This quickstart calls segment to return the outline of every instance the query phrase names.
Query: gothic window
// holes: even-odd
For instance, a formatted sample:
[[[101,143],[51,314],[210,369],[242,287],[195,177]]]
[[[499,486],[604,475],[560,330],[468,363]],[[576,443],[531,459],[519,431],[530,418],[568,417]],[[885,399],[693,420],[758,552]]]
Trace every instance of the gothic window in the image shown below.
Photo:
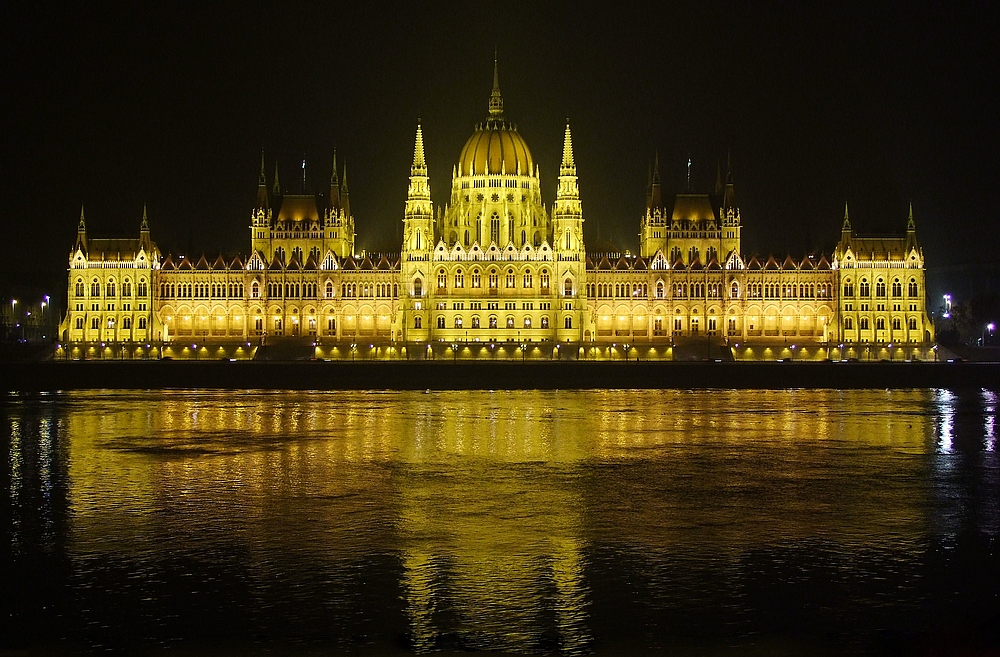
[[[540,286],[543,290],[547,290],[550,285],[550,279],[548,270],[543,269],[540,274]]]
[[[698,259],[699,254],[699,250],[695,247],[690,247],[688,255],[688,262],[691,263]]]
[[[496,289],[498,286],[498,274],[495,269],[491,269],[489,275],[489,287],[492,289]]]
[[[332,298],[334,295],[334,287],[332,281],[327,281],[325,287],[325,298]]]
[[[472,319],[471,328],[475,329],[479,329],[480,327],[480,319],[478,315],[472,317]]]
[[[92,280],[91,289],[91,297],[99,297],[101,292],[100,284],[96,278]]]
[[[79,330],[83,330],[83,324],[84,320],[83,317],[77,317],[76,320],[75,328]]]
[[[464,244],[467,248],[470,244],[470,232],[467,230],[465,230],[464,235]]]
[[[893,318],[892,322],[892,326],[893,330],[900,330],[901,328],[901,322],[900,318]]]
[[[437,318],[437,328],[442,329],[446,328],[445,327],[445,319],[442,315]]]
[[[870,287],[868,282],[866,279],[862,279],[859,286],[859,292],[861,297],[870,297]]]
[[[573,282],[571,278],[566,278],[564,282],[564,296],[572,296],[573,292]]]
[[[843,297],[854,297],[854,287],[852,282],[849,278],[844,284]]]
[[[438,289],[442,290],[446,288],[446,274],[443,269],[438,272],[437,281],[437,285]]]
[[[731,290],[730,297],[734,299],[739,298],[739,287],[737,282],[733,281],[731,286]]]
[[[464,271],[460,269],[455,272],[455,288],[464,288]]]
[[[113,280],[109,280],[106,285],[106,297],[115,297],[115,283]]]
[[[521,244],[523,245],[526,243],[527,239],[526,232],[522,229],[521,236]]]
[[[496,316],[495,315],[491,315],[488,321],[488,325],[490,329],[496,329],[498,324],[498,320]]]
[[[91,328],[95,330],[99,330],[100,326],[100,319],[97,317],[93,317],[95,318],[92,318]]]
[[[454,328],[459,329],[463,328],[463,318],[457,315],[454,319]]]
[[[902,296],[902,288],[901,283],[898,278],[893,280],[892,287],[892,296],[897,298]]]
[[[138,320],[138,328],[142,330],[142,329],[146,329],[146,318],[141,316]]]
[[[491,216],[490,229],[490,237],[492,242],[499,244],[500,240],[500,219],[498,213],[494,212]]]
[[[523,277],[523,288],[531,288],[533,285],[533,278],[531,270],[525,270]]]
[[[481,275],[480,270],[476,269],[472,271],[471,286],[474,288],[481,288]]]
[[[916,318],[915,318],[910,317],[908,321],[908,328],[911,330],[916,330],[917,328],[917,322]]]
[[[131,318],[129,317],[125,317],[122,321],[122,328],[125,329],[131,329]]]
[[[549,327],[549,319],[546,315],[541,318],[541,328],[544,329],[548,329]]]
[[[126,279],[122,285],[122,297],[131,297],[132,295],[131,284],[130,280]]]
[[[572,327],[572,317],[570,316],[566,316],[564,322],[564,328],[569,329],[573,328]]]
[[[415,297],[422,297],[422,280],[419,278],[415,278],[413,284],[413,292]]]
[[[83,282],[82,278],[76,280],[75,287],[75,296],[80,297],[84,296],[85,290],[84,282]]]
[[[251,298],[259,298],[260,294],[260,290],[259,283],[255,281],[252,285],[251,290]]]
[[[671,262],[676,262],[680,259],[681,255],[681,251],[679,247],[674,246],[671,251]]]
[[[417,329],[421,329],[422,327],[422,318],[418,316],[419,317],[415,317],[414,322],[414,328]]]
[[[565,247],[567,250],[571,249],[571,233],[568,229],[565,234]]]
[[[915,279],[911,278],[908,284],[908,297],[914,298],[918,296],[918,288]]]
[[[886,297],[886,285],[883,279],[879,278],[876,283],[876,297]]]
[[[532,325],[532,322],[530,317],[526,316],[523,320],[523,327],[526,329],[530,329]]]
[[[534,234],[533,243],[535,247],[537,247],[541,246],[541,236],[540,232],[536,231]]]
[[[868,330],[869,326],[868,318],[866,317],[861,317],[859,323],[859,328],[862,330]]]
[[[876,330],[884,330],[885,328],[885,321],[883,317],[878,317],[876,320]]]
[[[508,316],[506,319],[506,327],[509,329],[513,329],[515,325],[514,324],[514,320],[513,316]]]
[[[515,275],[513,269],[508,269],[506,277],[506,288],[515,288]]]
[[[844,319],[844,328],[848,330],[854,329],[853,328],[853,322],[852,318],[848,317]]]
[[[421,247],[421,231],[418,229],[416,232],[415,248],[419,250]]]

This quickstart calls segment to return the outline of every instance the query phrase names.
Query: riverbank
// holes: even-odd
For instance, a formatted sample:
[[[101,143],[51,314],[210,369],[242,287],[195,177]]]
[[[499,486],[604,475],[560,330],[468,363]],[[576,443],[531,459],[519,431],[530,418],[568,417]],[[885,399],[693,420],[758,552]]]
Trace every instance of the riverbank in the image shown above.
[[[679,362],[661,361],[601,362],[381,361],[365,362],[149,361],[92,361],[84,362],[21,362],[4,364],[5,376],[2,388],[8,391],[46,391],[83,389],[243,389],[350,390],[379,389],[409,390],[496,389],[679,389],[696,388],[739,389],[832,388],[836,389],[973,388],[1000,389],[1000,363],[782,362]]]

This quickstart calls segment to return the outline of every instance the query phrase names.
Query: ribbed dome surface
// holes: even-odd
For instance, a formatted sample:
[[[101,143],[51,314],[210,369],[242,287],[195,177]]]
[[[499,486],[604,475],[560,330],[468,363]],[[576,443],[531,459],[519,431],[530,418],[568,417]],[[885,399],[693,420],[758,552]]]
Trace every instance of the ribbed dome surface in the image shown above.
[[[469,138],[462,150],[459,162],[459,176],[496,174],[505,173],[509,175],[531,175],[534,166],[531,154],[523,137],[517,132],[516,127],[502,120],[492,119],[477,126],[476,132]]]

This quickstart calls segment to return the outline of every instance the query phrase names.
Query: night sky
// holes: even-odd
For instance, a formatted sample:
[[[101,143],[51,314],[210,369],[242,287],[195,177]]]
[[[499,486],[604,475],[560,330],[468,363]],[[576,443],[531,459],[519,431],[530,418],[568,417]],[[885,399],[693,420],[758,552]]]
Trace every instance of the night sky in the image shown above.
[[[136,236],[144,202],[160,249],[176,253],[246,252],[262,146],[270,180],[277,157],[284,188],[300,188],[303,155],[310,191],[327,190],[333,150],[347,167],[359,248],[397,251],[416,121],[422,119],[435,204],[447,201],[452,167],[475,124],[486,117],[495,46],[507,118],[517,124],[541,169],[545,202],[553,201],[564,121],[570,117],[589,241],[601,237],[636,250],[650,158],[658,151],[665,192],[684,191],[687,157],[692,157],[692,190],[709,192],[730,153],[747,253],[800,255],[834,248],[847,200],[855,230],[881,233],[904,230],[910,199],[934,286],[956,285],[963,279],[982,281],[979,265],[997,270],[998,156],[996,17],[983,2],[921,9],[852,5],[816,10],[811,3],[678,5],[589,10],[570,4],[464,3],[426,10],[379,3],[370,11],[329,4],[302,10],[271,2],[227,14],[193,7],[81,6],[70,9],[6,8],[1,45],[3,61],[2,214],[7,236],[3,268],[63,274],[83,202],[91,236]]]

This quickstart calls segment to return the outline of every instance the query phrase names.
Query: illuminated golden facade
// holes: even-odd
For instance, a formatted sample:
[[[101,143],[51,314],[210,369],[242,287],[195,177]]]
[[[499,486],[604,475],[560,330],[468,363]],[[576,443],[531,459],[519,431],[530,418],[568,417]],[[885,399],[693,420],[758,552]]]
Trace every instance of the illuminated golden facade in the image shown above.
[[[924,358],[933,340],[933,327],[926,311],[923,255],[915,237],[912,209],[905,237],[875,238],[855,236],[846,215],[841,239],[832,257],[766,258],[744,255],[741,248],[742,219],[731,174],[711,194],[681,193],[669,205],[663,200],[657,163],[650,180],[638,254],[587,254],[584,243],[583,215],[570,127],[566,126],[555,201],[550,211],[542,201],[540,171],[523,136],[505,117],[496,67],[486,120],[476,126],[454,165],[449,202],[434,210],[421,127],[417,126],[399,255],[355,254],[355,222],[350,210],[345,168],[342,182],[335,162],[324,209],[313,194],[282,194],[276,171],[269,189],[262,158],[256,205],[251,215],[251,255],[216,259],[162,256],[151,241],[144,213],[140,240],[87,240],[82,215],[77,245],[70,257],[69,310],[60,331],[66,357],[146,356],[154,355],[250,357],[260,345],[303,343],[315,357],[421,358],[438,356],[496,358],[693,358],[719,354],[741,358]]]

